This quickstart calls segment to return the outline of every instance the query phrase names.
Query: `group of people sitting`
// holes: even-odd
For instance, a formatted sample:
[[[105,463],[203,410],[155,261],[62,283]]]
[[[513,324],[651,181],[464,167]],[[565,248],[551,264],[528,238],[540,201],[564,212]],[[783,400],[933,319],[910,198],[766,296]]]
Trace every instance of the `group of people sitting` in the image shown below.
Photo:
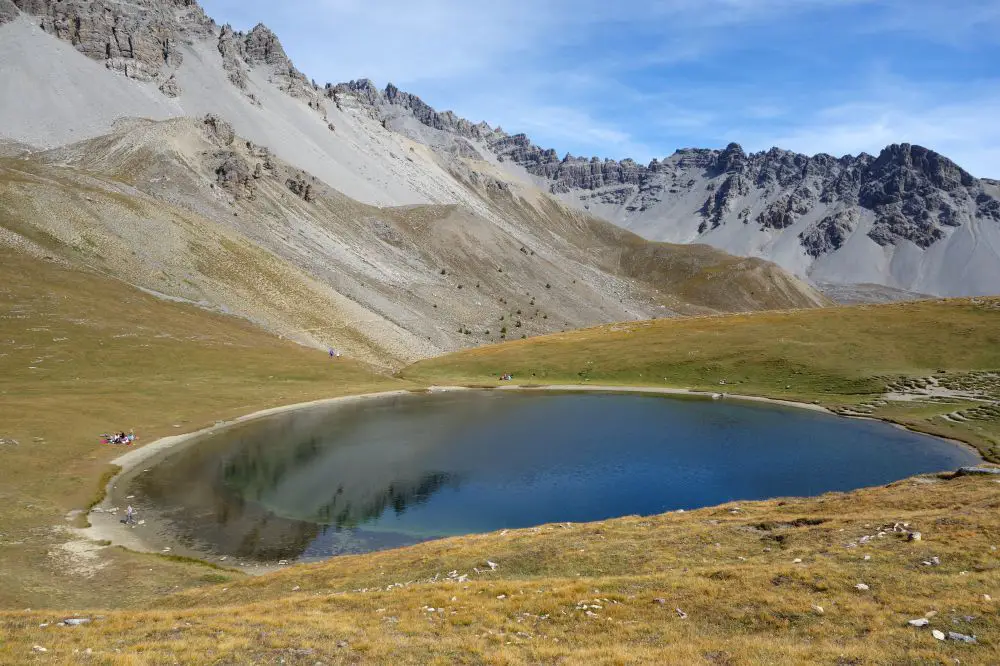
[[[106,434],[102,435],[102,443],[120,445],[131,445],[136,438],[133,430],[126,434],[124,431],[112,434]]]
[[[500,378],[501,381],[511,381],[512,379],[512,375],[508,373],[504,373]]]

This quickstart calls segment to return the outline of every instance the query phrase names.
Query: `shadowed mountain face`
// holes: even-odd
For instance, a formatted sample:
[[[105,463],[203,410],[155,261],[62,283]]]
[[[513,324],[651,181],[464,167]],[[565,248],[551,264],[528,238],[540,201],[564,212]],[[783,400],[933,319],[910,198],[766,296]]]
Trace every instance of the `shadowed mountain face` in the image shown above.
[[[216,26],[194,2],[20,1],[6,7],[0,31],[0,83],[20,104],[0,107],[0,228],[0,241],[30,254],[105,273],[161,295],[242,316],[275,333],[315,347],[331,347],[388,367],[449,350],[609,322],[678,315],[817,306],[828,303],[816,290],[767,261],[741,259],[710,247],[652,243],[555,198],[524,173],[516,177],[476,136],[487,130],[433,110],[392,87],[385,94],[365,85],[316,87],[295,69],[275,35],[262,25],[245,34]],[[438,130],[416,119],[428,121],[456,131]]]

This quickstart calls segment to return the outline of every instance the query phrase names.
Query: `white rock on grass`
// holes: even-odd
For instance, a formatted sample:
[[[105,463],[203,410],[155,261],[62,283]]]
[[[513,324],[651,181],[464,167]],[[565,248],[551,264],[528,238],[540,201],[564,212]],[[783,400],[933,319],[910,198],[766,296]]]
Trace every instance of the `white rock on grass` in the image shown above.
[[[859,583],[855,585],[855,588],[860,591],[866,591],[870,590],[870,588],[867,584],[863,583]]]
[[[939,630],[935,629],[931,631],[934,638],[940,641],[944,641],[946,637],[944,633]]]
[[[924,627],[929,624],[929,620],[926,618],[918,618],[907,621],[909,625],[915,627]]]

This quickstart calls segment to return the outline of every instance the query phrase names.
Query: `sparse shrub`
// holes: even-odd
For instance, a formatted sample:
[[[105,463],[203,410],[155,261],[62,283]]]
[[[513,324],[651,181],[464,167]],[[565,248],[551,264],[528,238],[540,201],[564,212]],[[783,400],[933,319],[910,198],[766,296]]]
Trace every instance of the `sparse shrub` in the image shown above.
[[[506,326],[505,326],[500,329],[500,331],[501,337],[505,336],[507,332],[507,330]]]
[[[550,283],[546,283],[545,288],[547,289],[551,289],[551,285]]]
[[[547,321],[548,317],[547,314],[543,314],[543,319],[546,319]]]
[[[515,322],[515,327],[519,328],[522,326],[522,322],[519,320]]]
[[[522,334],[521,337],[521,339],[526,339],[526,334]]]
[[[444,268],[443,267],[440,271],[441,276],[442,275],[446,275],[447,273],[446,269]]]
[[[498,273],[503,273],[503,271],[502,267],[498,267],[497,269]]]
[[[463,289],[463,285],[462,284],[458,284],[460,285],[457,285],[458,290],[459,289]]]
[[[522,312],[519,308],[516,312],[517,315],[521,315],[522,313]]]
[[[490,335],[490,330],[486,329],[488,330],[485,330],[484,335]]]

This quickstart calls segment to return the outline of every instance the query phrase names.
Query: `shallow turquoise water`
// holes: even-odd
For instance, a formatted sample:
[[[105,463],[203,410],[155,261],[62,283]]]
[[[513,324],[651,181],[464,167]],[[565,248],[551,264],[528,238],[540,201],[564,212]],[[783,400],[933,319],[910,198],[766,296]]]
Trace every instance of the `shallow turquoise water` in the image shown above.
[[[846,419],[803,410],[734,402],[666,398],[661,396],[467,392],[406,396],[288,413],[244,424],[212,435],[136,477],[130,488],[140,508],[164,520],[183,543],[202,551],[260,559],[318,558],[404,545],[436,537],[569,521],[578,522],[780,496],[802,496],[882,484],[916,474],[955,468],[978,459],[966,448],[876,422]]]

